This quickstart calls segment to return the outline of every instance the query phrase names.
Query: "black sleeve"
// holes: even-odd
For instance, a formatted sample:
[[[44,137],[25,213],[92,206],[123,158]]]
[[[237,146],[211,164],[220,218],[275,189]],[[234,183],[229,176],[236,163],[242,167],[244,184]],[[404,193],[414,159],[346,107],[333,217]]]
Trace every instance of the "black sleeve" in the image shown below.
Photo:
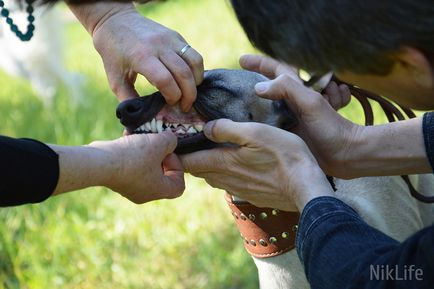
[[[427,155],[430,163],[433,170],[434,172],[434,112],[430,112],[432,113],[425,113],[423,117],[423,129],[424,141]]]
[[[58,156],[51,148],[44,144],[35,140],[27,139],[16,139],[0,136],[0,206],[14,206],[29,203],[38,203],[47,199],[54,191],[58,181],[59,175],[59,167]]]

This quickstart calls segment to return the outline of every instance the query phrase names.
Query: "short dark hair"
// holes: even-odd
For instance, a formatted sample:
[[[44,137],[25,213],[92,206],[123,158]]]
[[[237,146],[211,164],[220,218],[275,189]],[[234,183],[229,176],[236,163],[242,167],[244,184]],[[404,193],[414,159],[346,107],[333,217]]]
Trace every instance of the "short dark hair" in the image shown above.
[[[403,46],[409,46],[417,48],[431,56],[434,51],[434,2],[430,0],[290,0],[231,0],[234,9],[239,21],[253,45],[268,55],[301,68],[316,72],[335,71],[350,71],[358,73],[388,74],[393,64],[391,53],[396,52]]]

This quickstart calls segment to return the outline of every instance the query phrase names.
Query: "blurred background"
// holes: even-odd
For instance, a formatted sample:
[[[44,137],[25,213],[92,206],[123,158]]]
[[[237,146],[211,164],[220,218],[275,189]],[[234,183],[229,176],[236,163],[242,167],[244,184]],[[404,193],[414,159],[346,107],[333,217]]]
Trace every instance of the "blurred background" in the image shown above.
[[[200,180],[187,175],[187,190],[181,198],[170,201],[159,201],[139,206],[106,189],[94,188],[53,198],[41,204],[0,209],[0,288],[162,288],[166,289],[203,288],[259,288],[256,267],[248,254],[244,252],[241,239],[223,198],[223,192],[213,189]],[[77,23],[64,6],[59,6],[60,18],[65,22],[63,58],[67,72],[77,76],[79,81],[67,83],[54,91],[48,91],[48,97],[25,78],[0,70],[0,134],[15,137],[26,137],[63,145],[81,145],[95,140],[114,139],[121,135],[122,129],[114,113],[117,102],[108,85],[102,63],[87,32]],[[174,0],[139,7],[144,15],[181,33],[191,45],[203,55],[206,68],[238,68],[239,55],[254,52],[238,24],[227,1],[207,0]],[[363,121],[358,106],[353,104],[343,110],[343,114],[359,123]],[[153,88],[140,78],[138,88],[143,95],[152,92]]]

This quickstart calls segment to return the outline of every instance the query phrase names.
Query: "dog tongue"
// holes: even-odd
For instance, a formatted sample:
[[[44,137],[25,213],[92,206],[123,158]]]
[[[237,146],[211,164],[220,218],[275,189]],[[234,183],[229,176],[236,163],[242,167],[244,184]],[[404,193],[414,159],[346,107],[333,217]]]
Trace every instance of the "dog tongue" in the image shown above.
[[[166,105],[165,105],[161,111],[157,114],[155,118],[158,120],[163,120],[164,122],[175,123],[185,123],[192,124],[203,123],[207,121],[201,117],[193,108],[188,112],[186,113],[182,112],[179,106],[179,105],[172,106]]]

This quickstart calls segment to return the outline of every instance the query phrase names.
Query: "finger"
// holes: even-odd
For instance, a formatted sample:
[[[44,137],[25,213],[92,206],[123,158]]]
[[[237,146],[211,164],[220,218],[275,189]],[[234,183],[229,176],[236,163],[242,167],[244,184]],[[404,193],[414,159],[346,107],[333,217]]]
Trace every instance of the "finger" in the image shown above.
[[[240,58],[240,64],[244,69],[260,73],[271,79],[275,78],[282,74],[286,74],[294,79],[300,83],[302,83],[302,81],[299,77],[297,73],[297,69],[286,64],[269,57],[260,55],[245,55]]]
[[[325,88],[324,92],[327,96],[327,99],[331,106],[336,110],[340,109],[342,107],[343,103],[342,97],[338,86],[334,81],[333,81],[329,83],[329,85]]]
[[[222,148],[220,149],[204,150],[193,153],[180,156],[179,157],[185,172],[193,174],[206,172],[213,171],[220,171],[225,170],[225,165],[227,162],[225,161],[224,152],[228,150],[228,148]]]
[[[207,123],[204,128],[204,133],[207,138],[217,143],[231,143],[239,145],[244,146],[255,143],[258,138],[259,134],[264,132],[267,129],[271,129],[271,127],[258,123],[249,123],[245,122],[243,123],[237,122],[227,119],[221,119],[213,121]]]
[[[169,154],[173,153],[177,145],[177,138],[173,132],[169,131],[164,131],[164,132],[156,134],[150,134],[149,137],[151,142],[156,145],[157,148],[156,157],[161,160],[165,158]]]
[[[140,74],[142,75],[153,85],[162,93],[166,100],[169,105],[174,105],[180,100],[181,96],[181,91],[176,81],[170,72],[166,67],[159,59],[155,58],[151,58],[146,62],[140,63],[136,70]]]
[[[272,79],[276,77],[276,70],[279,65],[279,62],[271,58],[260,55],[253,55],[249,54],[241,56],[239,62],[241,67],[247,70],[253,71],[262,74],[268,78]]]
[[[342,107],[344,107],[350,103],[351,99],[351,92],[349,86],[345,84],[340,84],[339,87],[340,92],[343,97],[343,102]]]
[[[203,58],[194,48],[190,47],[182,56],[182,58],[189,66],[193,74],[195,81],[196,86],[202,83],[204,76],[204,67]]]
[[[287,102],[288,106],[296,110],[304,109],[309,107],[317,102],[317,101],[322,99],[321,95],[304,86],[293,79],[287,75],[280,75],[279,77],[273,80],[259,83],[255,85],[256,94],[262,97],[270,99],[283,99]]]
[[[112,90],[115,94],[120,103],[121,102],[125,100],[137,97],[139,97],[139,95],[135,89],[134,87],[134,83],[135,77],[134,79],[131,83],[129,80],[125,79],[119,79],[115,80],[109,79],[109,80]]]
[[[160,56],[162,62],[172,74],[181,90],[182,95],[181,102],[181,109],[186,112],[190,110],[193,102],[195,101],[197,92],[195,80],[192,72],[190,68],[184,60],[180,56],[173,52],[169,52]]]
[[[184,172],[184,169],[181,162],[179,158],[176,154],[171,153],[167,155],[163,161],[163,168],[165,175],[169,175],[173,172]]]
[[[165,194],[171,198],[179,197],[185,189],[184,172],[182,165],[178,157],[174,154],[169,154],[163,161],[163,170],[164,172],[162,189]]]

